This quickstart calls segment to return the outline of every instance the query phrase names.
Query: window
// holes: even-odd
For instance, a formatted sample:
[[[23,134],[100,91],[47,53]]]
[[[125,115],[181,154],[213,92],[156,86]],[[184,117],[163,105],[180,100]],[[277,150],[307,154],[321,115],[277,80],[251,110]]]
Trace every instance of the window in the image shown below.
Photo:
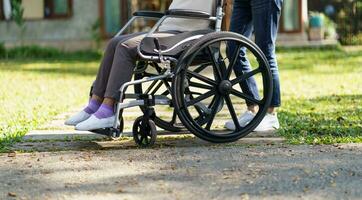
[[[66,18],[71,16],[72,14],[72,0],[45,0],[44,3],[44,18]]]
[[[281,32],[291,33],[296,32],[300,32],[302,28],[301,29],[302,23],[302,12],[301,14],[302,8],[302,0],[284,0],[281,19],[281,24],[280,29],[281,27]]]
[[[102,35],[106,37],[109,37],[113,35],[118,32],[123,25],[127,22],[129,13],[128,9],[128,5],[129,5],[127,0],[101,0],[100,3],[101,26]]]
[[[131,16],[134,11],[141,10],[147,10],[164,11],[168,6],[171,2],[171,0],[99,0],[100,10],[101,33],[105,37],[110,37],[119,31],[121,27],[123,27]],[[149,26],[153,26],[154,22],[146,21],[138,20],[133,23],[131,28],[131,32],[137,31],[138,32],[144,30],[140,27]]]

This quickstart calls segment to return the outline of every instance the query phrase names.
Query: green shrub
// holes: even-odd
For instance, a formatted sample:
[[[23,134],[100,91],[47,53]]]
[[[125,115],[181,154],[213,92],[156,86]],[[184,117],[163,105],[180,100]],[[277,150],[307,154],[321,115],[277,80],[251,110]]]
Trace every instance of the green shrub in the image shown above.
[[[362,45],[362,33],[360,33],[355,35],[353,34],[347,34],[340,38],[340,42],[345,45]]]
[[[362,2],[355,0],[343,0],[343,6],[342,8],[338,13],[336,21],[338,25],[337,30],[341,44],[346,45],[362,45],[361,30],[362,32],[362,23],[360,23],[360,18],[362,14]]]
[[[55,59],[57,60],[80,59],[97,60],[101,58],[101,53],[97,51],[93,51],[89,50],[85,51],[70,52],[66,52],[59,50],[55,48],[45,47],[41,47],[33,45],[34,46],[23,46],[6,49],[2,46],[2,51],[0,46],[0,58],[5,59],[3,58],[10,59]]]
[[[7,55],[6,49],[3,43],[0,43],[0,58],[6,58],[6,53]]]
[[[11,58],[52,58],[57,57],[61,55],[61,53],[59,50],[51,48],[44,48],[37,46],[20,46],[22,47],[17,47],[9,49],[8,52],[8,57]]]

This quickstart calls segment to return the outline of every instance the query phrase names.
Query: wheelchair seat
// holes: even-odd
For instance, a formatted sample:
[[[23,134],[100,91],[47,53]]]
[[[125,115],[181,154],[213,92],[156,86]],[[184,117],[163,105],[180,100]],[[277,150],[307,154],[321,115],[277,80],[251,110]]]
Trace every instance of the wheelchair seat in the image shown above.
[[[164,37],[157,37],[157,38],[159,42],[162,53],[162,55],[167,56],[169,56],[177,58],[181,55],[183,51],[189,47],[198,39],[204,35],[215,31],[210,29],[206,29],[204,30],[199,30],[180,33],[172,36]],[[154,56],[158,56],[159,54],[155,44],[154,39],[156,37],[146,37],[141,41],[140,46],[140,51],[145,55]]]

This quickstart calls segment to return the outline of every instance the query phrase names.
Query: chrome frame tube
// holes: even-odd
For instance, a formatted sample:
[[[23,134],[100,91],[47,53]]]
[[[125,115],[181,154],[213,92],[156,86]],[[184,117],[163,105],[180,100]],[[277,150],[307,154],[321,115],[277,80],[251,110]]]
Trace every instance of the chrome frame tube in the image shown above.
[[[156,76],[150,77],[144,79],[132,81],[127,82],[122,85],[119,91],[120,91],[120,100],[121,101],[117,103],[116,110],[116,115],[115,121],[113,125],[113,128],[117,129],[117,126],[119,121],[118,117],[120,113],[122,103],[119,103],[124,100],[123,99],[123,98],[125,95],[126,89],[129,87],[127,86],[141,84],[147,82],[158,80],[163,80],[161,79],[172,77],[173,75],[173,73],[166,71],[164,74]]]
[[[144,100],[133,100],[131,101],[119,103],[121,104],[119,106],[120,110],[123,109],[137,106],[141,106],[144,105]],[[167,98],[163,98],[159,99],[155,99],[155,105],[170,105],[171,100]]]
[[[183,16],[167,15],[163,17],[152,27],[152,28],[146,35],[145,37],[149,37],[153,35],[162,23],[168,18],[174,18],[193,19],[202,19],[211,21],[215,21],[217,25],[219,23],[217,22],[218,18],[213,16],[208,18],[209,19],[199,18],[201,17]],[[155,61],[159,61],[161,57],[157,56],[150,56],[144,55],[141,51],[140,45],[138,45],[137,50],[138,53],[141,58],[143,59]],[[165,56],[163,57],[167,60],[173,61],[177,61],[177,59],[170,57]],[[222,7],[221,10],[222,12]],[[221,16],[223,16],[222,14]],[[220,23],[221,25],[221,22]]]
[[[152,19],[159,20],[160,18],[155,17],[139,16],[133,16],[122,28],[122,30],[121,28],[114,37],[117,37],[123,34],[125,30],[126,31],[129,28],[136,19],[141,18]]]
[[[224,14],[222,6],[218,6],[216,12],[216,17],[215,30],[216,32],[220,32],[222,27],[222,22]]]

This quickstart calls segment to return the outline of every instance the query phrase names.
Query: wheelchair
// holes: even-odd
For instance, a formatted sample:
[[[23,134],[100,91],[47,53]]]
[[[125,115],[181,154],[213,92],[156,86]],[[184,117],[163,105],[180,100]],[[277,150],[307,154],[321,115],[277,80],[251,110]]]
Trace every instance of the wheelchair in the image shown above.
[[[208,13],[192,10],[183,10],[179,9],[169,10],[163,13],[151,11],[137,11],[122,29],[114,37],[121,35],[137,18],[150,18],[158,20],[138,46],[139,59],[135,68],[133,80],[122,85],[120,89],[120,101],[116,106],[116,119],[112,127],[91,131],[112,137],[121,137],[123,130],[123,124],[122,111],[127,108],[139,106],[144,114],[134,121],[133,128],[133,138],[136,144],[141,147],[150,147],[155,143],[157,136],[156,126],[168,131],[175,132],[187,130],[199,138],[214,143],[222,143],[233,142],[251,133],[261,121],[265,115],[270,104],[272,95],[272,77],[267,59],[257,45],[247,38],[236,33],[221,31],[221,27],[224,14],[223,10],[224,0],[217,0],[216,16],[212,16]],[[199,30],[180,33],[173,36],[156,38],[152,36],[166,18],[181,18],[207,20],[215,27],[208,30]],[[239,124],[237,111],[241,111],[246,108],[245,102],[258,106],[258,110],[254,118],[247,124],[243,126]],[[251,83],[246,80],[253,80],[258,86],[258,95],[252,95],[243,89]],[[172,115],[158,115],[155,106],[168,106],[172,111]],[[226,130],[223,126],[224,120],[232,120],[235,125],[235,130]],[[252,68],[246,72],[236,69],[237,62],[248,64]],[[134,85],[134,94],[126,94],[127,88]]]

